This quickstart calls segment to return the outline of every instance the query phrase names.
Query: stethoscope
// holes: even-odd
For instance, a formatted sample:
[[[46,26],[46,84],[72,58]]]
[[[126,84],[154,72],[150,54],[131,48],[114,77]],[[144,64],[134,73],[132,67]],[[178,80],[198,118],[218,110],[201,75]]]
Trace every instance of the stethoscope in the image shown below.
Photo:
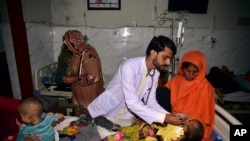
[[[148,90],[148,94],[146,100],[147,101],[144,101],[144,97],[142,100],[145,105],[147,105],[147,104],[149,97],[150,94],[152,89],[154,80],[153,77],[155,74],[155,69],[153,69],[153,71],[154,72],[150,71],[149,73],[148,71],[148,74],[145,76],[150,76],[151,78],[151,83],[152,81],[150,88],[148,88],[148,89],[147,92]],[[151,74],[150,72],[152,72]]]

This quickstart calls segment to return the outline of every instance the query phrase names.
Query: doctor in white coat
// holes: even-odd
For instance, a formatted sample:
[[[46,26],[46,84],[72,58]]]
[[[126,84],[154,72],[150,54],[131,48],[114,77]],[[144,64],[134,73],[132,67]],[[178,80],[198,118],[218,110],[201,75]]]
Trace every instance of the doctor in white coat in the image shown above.
[[[110,120],[122,126],[129,126],[132,122],[136,115],[150,124],[154,122],[161,123],[165,123],[180,124],[184,121],[177,115],[174,115],[165,110],[157,103],[156,98],[156,92],[160,71],[164,71],[171,63],[171,61],[176,53],[176,46],[173,41],[169,38],[162,35],[153,37],[148,46],[146,52],[146,56],[133,58],[128,59],[121,63],[117,71],[110,82],[108,84],[104,92],[99,95],[96,99],[89,104],[87,108],[89,113],[92,118],[105,117]],[[102,139],[109,135],[114,134],[114,132],[106,130],[107,129],[97,126],[97,130],[101,138]],[[90,133],[88,135],[89,137],[91,133],[89,131],[84,131]],[[91,137],[87,140],[92,140]],[[85,130],[89,130],[87,127]]]

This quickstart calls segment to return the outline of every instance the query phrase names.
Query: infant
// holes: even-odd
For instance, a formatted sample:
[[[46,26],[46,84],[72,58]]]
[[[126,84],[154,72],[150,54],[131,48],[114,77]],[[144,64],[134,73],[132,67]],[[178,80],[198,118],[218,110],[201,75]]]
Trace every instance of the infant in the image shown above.
[[[18,107],[18,111],[21,117],[23,123],[22,123],[17,120],[16,121],[17,124],[20,128],[19,133],[17,139],[17,141],[23,141],[27,136],[32,135],[38,135],[41,139],[41,141],[51,141],[55,140],[55,132],[53,127],[52,124],[54,121],[58,121],[64,119],[64,115],[61,113],[44,113],[43,105],[41,101],[35,97],[30,97],[28,98],[23,100]]]

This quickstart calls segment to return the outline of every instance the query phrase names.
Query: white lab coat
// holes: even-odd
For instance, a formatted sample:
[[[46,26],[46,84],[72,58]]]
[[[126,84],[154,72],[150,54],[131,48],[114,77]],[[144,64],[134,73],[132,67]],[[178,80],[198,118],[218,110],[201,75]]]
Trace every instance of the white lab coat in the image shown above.
[[[164,122],[165,114],[169,113],[159,105],[156,100],[156,90],[160,73],[156,69],[151,71],[151,75],[154,70],[155,72],[153,79],[153,83],[150,76],[144,77],[144,80],[142,76],[145,74],[146,66],[146,57],[138,57],[136,58],[132,58],[125,61],[119,66],[118,70],[112,79],[107,86],[104,92],[101,94],[87,107],[90,113],[93,118],[103,115],[109,118],[114,118],[128,120],[132,120],[134,116],[133,112],[134,113],[150,124],[154,122],[158,122],[162,123]],[[152,85],[152,88],[146,105],[142,102],[142,98],[146,99],[148,90]]]

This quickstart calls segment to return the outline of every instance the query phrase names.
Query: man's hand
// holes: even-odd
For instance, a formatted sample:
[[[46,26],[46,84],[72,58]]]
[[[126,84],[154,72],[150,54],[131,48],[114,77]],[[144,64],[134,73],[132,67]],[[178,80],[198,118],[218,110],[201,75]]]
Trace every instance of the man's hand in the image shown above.
[[[183,124],[185,119],[186,118],[184,118],[178,114],[166,114],[164,122],[167,123],[173,124],[176,125]]]

